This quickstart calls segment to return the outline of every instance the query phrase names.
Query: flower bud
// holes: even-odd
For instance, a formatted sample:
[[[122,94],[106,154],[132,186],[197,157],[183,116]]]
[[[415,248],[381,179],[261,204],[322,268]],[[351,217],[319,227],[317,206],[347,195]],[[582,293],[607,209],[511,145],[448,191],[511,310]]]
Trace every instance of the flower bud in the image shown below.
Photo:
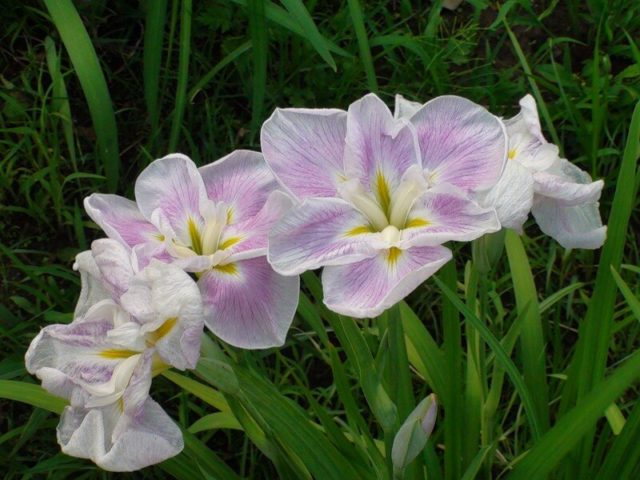
[[[431,394],[424,399],[409,415],[398,431],[393,442],[391,455],[394,469],[399,470],[403,469],[417,457],[424,448],[433,430],[437,415],[437,399],[435,394]]]

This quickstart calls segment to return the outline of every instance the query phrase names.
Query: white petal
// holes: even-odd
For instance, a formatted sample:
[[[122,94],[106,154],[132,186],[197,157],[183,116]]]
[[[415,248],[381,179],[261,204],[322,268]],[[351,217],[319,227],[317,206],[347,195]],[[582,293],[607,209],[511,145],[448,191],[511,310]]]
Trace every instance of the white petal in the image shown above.
[[[418,102],[410,101],[405,98],[400,94],[396,94],[395,99],[394,118],[397,119],[404,118],[408,119],[416,112],[421,108],[423,104]]]

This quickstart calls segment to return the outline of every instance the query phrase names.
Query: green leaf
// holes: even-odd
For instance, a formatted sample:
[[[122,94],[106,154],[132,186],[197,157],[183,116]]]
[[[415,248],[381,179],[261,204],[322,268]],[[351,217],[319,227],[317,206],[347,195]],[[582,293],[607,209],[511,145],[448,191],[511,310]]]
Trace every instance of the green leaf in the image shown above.
[[[60,414],[68,403],[67,401],[59,397],[50,394],[38,385],[18,381],[8,380],[0,380],[0,398],[22,402],[55,413]]]
[[[611,268],[611,272],[618,287],[618,288],[623,295],[630,309],[636,318],[640,321],[640,301],[631,290],[629,287],[616,270],[612,264]]]
[[[359,46],[360,56],[367,78],[368,88],[370,92],[378,92],[378,86],[367,34],[364,22],[362,9],[359,0],[348,0],[349,9]]]
[[[189,427],[188,431],[193,434],[208,430],[219,429],[227,429],[242,430],[242,427],[234,415],[227,411],[219,412],[206,415],[197,420]]]
[[[249,30],[251,38],[253,67],[252,78],[252,130],[253,134],[257,133],[263,120],[264,101],[265,97],[267,74],[268,48],[268,39],[265,14],[265,9],[264,0],[248,0]]]
[[[167,5],[167,0],[152,0],[145,2],[146,14],[144,37],[143,64],[143,75],[145,99],[151,127],[153,132],[156,132],[158,124],[160,108],[159,95],[159,87],[161,67],[161,62],[164,39],[164,33]]]
[[[102,160],[109,190],[115,191],[118,183],[120,162],[116,122],[113,107],[104,76],[94,48],[80,17],[71,0],[43,0],[46,6],[65,46],[79,80],[88,104],[97,140],[97,145],[99,156]]]
[[[222,411],[230,411],[230,407],[222,394],[212,388],[185,376],[169,370],[162,373],[162,375],[188,392],[194,395],[210,405]]]

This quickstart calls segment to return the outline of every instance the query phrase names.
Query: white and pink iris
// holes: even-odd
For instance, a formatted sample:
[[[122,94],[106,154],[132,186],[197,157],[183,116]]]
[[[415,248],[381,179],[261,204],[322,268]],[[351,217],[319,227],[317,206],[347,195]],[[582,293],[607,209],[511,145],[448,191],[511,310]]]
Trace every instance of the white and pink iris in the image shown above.
[[[256,349],[283,345],[297,306],[299,285],[298,276],[283,276],[273,270],[266,259],[268,230],[292,204],[289,197],[277,189],[278,185],[259,152],[236,151],[212,164],[199,168],[185,155],[173,154],[152,162],[140,175],[135,184],[135,202],[115,195],[93,194],[85,200],[85,208],[93,220],[112,238],[133,249],[142,265],[154,258],[170,263],[196,275],[205,310],[205,323],[219,338],[237,347]]]
[[[179,453],[184,448],[181,430],[149,395],[153,376],[170,367],[181,369],[194,368],[198,360],[203,324],[201,296],[195,282],[178,267],[153,260],[140,271],[134,254],[127,248],[108,238],[93,242],[92,250],[78,255],[76,265],[82,276],[82,293],[71,324],[46,326],[33,340],[25,356],[27,370],[38,377],[46,390],[70,401],[62,415],[57,431],[57,436],[63,452],[73,456],[90,459],[103,469],[113,471],[133,471],[162,461]]]
[[[276,271],[285,275],[294,275],[324,266],[322,277],[325,304],[335,312],[356,317],[375,317],[404,298],[452,257],[451,251],[442,244],[448,241],[469,241],[501,228],[494,208],[481,206],[469,198],[494,186],[503,172],[507,156],[507,139],[503,123],[481,106],[457,96],[442,96],[420,106],[399,103],[395,117],[377,96],[370,94],[349,106],[348,112],[332,109],[278,109],[262,126],[261,143],[265,160],[284,189],[296,200],[296,204],[273,228],[269,236],[268,260]],[[405,106],[412,109],[409,120],[403,117],[410,113],[399,111]]]

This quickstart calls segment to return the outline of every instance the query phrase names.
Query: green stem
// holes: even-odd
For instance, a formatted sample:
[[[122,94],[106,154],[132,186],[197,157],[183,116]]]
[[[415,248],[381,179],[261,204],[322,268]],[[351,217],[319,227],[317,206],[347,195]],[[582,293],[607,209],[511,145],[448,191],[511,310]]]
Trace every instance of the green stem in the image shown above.
[[[391,391],[398,410],[398,415],[401,423],[415,406],[408,358],[402,321],[401,320],[399,303],[388,309],[388,335],[391,375]]]

